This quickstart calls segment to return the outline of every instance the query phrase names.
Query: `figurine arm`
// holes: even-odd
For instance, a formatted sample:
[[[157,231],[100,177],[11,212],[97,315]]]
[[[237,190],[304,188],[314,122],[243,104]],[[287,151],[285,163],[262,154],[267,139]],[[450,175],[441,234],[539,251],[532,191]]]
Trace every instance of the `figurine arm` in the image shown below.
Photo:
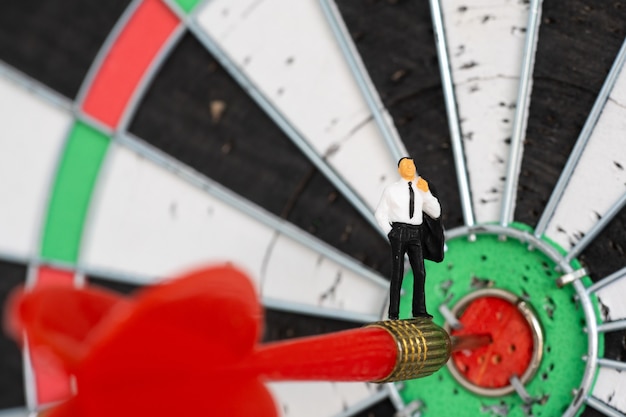
[[[392,228],[389,221],[389,210],[387,200],[387,191],[385,190],[377,208],[375,212],[375,217],[378,224],[385,234],[388,234]]]
[[[441,207],[439,202],[437,198],[433,196],[431,192],[429,191],[423,193],[424,202],[423,205],[423,211],[427,214],[434,219],[440,218],[441,212]]]

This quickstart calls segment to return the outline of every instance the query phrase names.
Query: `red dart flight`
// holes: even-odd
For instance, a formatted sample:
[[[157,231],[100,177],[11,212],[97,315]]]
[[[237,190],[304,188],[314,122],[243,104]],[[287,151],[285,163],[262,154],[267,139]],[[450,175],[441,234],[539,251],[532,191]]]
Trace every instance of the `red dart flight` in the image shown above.
[[[257,344],[261,334],[262,312],[253,285],[242,272],[229,266],[204,269],[145,289],[131,299],[97,288],[42,287],[16,293],[7,308],[6,326],[10,334],[20,342],[26,334],[31,351],[52,354],[74,381],[72,396],[48,412],[45,417],[98,417],[147,415],[154,417],[186,414],[273,417],[278,416],[277,408],[264,383],[269,380],[378,381],[390,374],[396,363],[397,344],[387,331],[379,328],[364,328],[261,346]]]

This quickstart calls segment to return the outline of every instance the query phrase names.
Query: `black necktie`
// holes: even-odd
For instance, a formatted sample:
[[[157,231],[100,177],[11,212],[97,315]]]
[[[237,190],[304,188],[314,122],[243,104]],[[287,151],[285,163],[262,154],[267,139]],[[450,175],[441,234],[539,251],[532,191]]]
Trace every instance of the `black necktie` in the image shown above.
[[[410,197],[409,208],[409,217],[412,218],[413,218],[414,212],[414,193],[411,182],[408,182],[409,192]]]

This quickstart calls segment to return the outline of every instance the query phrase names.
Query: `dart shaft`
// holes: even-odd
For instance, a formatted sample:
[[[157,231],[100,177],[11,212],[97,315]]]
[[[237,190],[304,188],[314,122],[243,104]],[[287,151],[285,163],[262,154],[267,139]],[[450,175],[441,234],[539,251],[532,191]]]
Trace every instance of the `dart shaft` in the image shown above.
[[[363,328],[324,335],[291,340],[269,344],[260,348],[254,355],[252,367],[269,380],[315,380],[338,381],[372,381],[383,377],[391,372],[396,358],[395,346],[393,340],[384,330],[375,328]]]
[[[387,382],[418,378],[432,374],[446,363],[450,355],[450,340],[448,334],[429,320],[421,319],[378,322],[363,328],[324,335],[268,344],[258,349],[247,366],[251,367],[261,375],[270,380],[306,380]]]

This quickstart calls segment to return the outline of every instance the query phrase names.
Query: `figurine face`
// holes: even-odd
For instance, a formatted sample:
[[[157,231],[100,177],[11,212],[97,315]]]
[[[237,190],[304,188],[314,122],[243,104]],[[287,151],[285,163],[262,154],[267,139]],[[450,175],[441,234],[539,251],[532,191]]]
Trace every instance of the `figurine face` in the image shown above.
[[[401,177],[406,180],[412,180],[415,176],[416,172],[416,168],[413,159],[406,158],[401,160],[398,169],[398,171]]]

